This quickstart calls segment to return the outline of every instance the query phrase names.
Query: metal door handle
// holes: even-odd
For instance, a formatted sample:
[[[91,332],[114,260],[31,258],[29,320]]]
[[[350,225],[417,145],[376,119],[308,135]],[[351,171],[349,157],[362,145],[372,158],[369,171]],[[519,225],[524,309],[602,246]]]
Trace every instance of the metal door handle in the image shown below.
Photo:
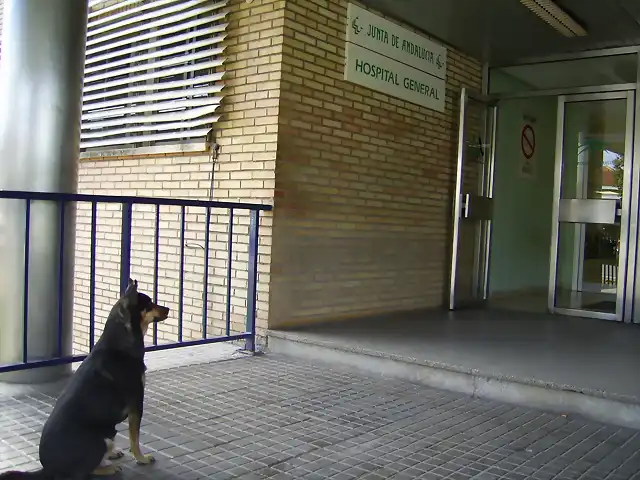
[[[621,209],[618,209],[616,200],[602,199],[561,199],[559,209],[559,221],[567,223],[582,223],[605,224],[615,224],[618,214]]]
[[[466,192],[463,196],[461,211],[461,217],[464,218],[476,220],[492,220],[493,202],[493,198],[475,195]]]

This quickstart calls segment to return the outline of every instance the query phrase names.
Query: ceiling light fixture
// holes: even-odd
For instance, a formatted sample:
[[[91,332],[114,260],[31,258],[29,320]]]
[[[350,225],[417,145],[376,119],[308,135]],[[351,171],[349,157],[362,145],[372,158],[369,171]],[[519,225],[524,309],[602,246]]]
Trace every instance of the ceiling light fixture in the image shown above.
[[[583,27],[566,12],[551,0],[520,0],[520,2],[542,20],[563,35],[567,37],[586,36],[587,32]]]

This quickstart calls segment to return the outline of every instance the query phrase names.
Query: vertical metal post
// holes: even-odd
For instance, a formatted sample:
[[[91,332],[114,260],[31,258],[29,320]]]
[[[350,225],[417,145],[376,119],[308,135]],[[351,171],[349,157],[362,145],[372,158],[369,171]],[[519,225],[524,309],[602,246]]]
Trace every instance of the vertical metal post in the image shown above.
[[[0,189],[58,193],[75,193],[77,189],[77,171],[88,8],[87,0],[4,0],[2,42],[2,64],[0,70]],[[5,237],[0,253],[0,350],[0,363],[14,363],[24,357],[24,344],[28,345],[28,361],[53,359],[59,355],[61,345],[63,357],[72,352],[73,288],[75,243],[75,203],[67,204],[64,222],[66,235],[62,236],[57,202],[32,201],[31,205],[30,246],[28,281],[24,281],[25,269],[23,251],[25,242],[24,211],[15,200],[1,200],[0,216]],[[0,380],[21,383],[48,382],[71,373],[71,365],[64,365],[3,374]],[[23,302],[28,302],[28,332],[22,320]],[[59,266],[61,237],[63,244],[63,265]],[[62,326],[56,315],[62,311]],[[24,289],[27,283],[28,299]]]
[[[210,244],[210,229],[211,207],[207,206],[205,220],[205,237],[204,260],[203,289],[203,293],[202,334],[203,339],[207,339],[208,311],[208,288],[209,266]]]
[[[27,363],[28,359],[28,333],[29,301],[29,263],[30,247],[31,211],[31,200],[26,200],[25,215],[25,233],[24,256],[24,277],[23,312],[23,340],[22,344],[23,348],[22,355],[22,359],[23,363]]]
[[[183,204],[181,208],[181,216],[180,214],[181,222],[180,245],[180,260],[179,283],[179,298],[178,321],[178,343],[182,342],[183,338],[183,322],[184,300],[184,272],[185,250],[185,241],[186,219],[186,208]]]
[[[155,220],[155,229],[154,240],[155,244],[154,253],[154,277],[153,296],[154,302],[158,303],[158,281],[159,259],[159,239],[160,217],[160,204],[156,205]],[[153,322],[153,345],[158,345],[158,326],[157,322]]]
[[[131,239],[132,221],[133,205],[130,203],[123,203],[122,206],[121,249],[120,272],[120,291],[122,295],[125,292],[130,278],[131,256]]]
[[[64,265],[65,247],[64,243],[65,233],[65,211],[67,205],[65,201],[59,201],[59,219],[60,225],[59,245],[58,280],[58,308],[57,317],[58,321],[57,338],[57,357],[63,357],[64,352],[63,343],[64,333],[63,329],[64,319],[63,299],[65,294],[64,290],[65,286],[64,281]]]
[[[230,336],[231,316],[231,306],[232,284],[232,266],[233,244],[233,234],[234,212],[233,207],[229,211],[228,240],[228,249],[227,272],[226,284],[227,288],[226,303],[226,319],[225,317],[226,325],[226,335]]]
[[[249,263],[248,282],[247,305],[247,313],[246,328],[247,332],[252,334],[250,338],[246,340],[245,350],[255,352],[256,346],[256,321],[257,299],[257,279],[259,232],[259,210],[251,210],[250,215],[249,240]]]
[[[97,202],[91,202],[91,219],[90,258],[90,291],[89,314],[89,340],[90,350],[92,350],[95,344],[95,319],[96,277],[96,254],[97,232]]]

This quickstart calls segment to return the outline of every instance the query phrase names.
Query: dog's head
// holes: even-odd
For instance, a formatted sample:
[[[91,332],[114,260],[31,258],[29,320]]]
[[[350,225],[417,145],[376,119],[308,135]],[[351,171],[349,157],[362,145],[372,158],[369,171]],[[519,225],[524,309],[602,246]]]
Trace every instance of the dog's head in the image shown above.
[[[159,305],[153,302],[151,298],[147,295],[138,291],[137,287],[138,285],[136,280],[129,279],[128,285],[122,298],[125,302],[130,314],[130,325],[132,330],[136,331],[140,330],[144,337],[150,324],[166,320],[168,316],[170,309],[167,307]]]
[[[113,307],[107,320],[102,338],[115,348],[137,350],[143,346],[143,339],[151,323],[167,320],[170,308],[156,304],[148,295],[138,291],[137,281],[129,279],[128,285],[123,295]]]
[[[160,322],[167,319],[170,309],[167,307],[155,304],[148,295],[138,292],[137,301],[141,331],[143,336],[146,335],[149,325],[155,322]]]

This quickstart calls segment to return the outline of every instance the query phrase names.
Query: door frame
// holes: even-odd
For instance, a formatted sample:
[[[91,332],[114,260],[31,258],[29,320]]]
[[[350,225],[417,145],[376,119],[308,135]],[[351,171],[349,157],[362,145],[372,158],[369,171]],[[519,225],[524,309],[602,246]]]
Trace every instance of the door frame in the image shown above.
[[[487,113],[484,119],[482,144],[488,145],[489,154],[484,163],[479,181],[483,183],[480,189],[483,197],[492,199],[495,167],[495,152],[498,112],[497,107],[498,99],[490,96],[475,92],[463,87],[460,93],[457,150],[456,163],[456,177],[453,207],[453,228],[450,272],[449,299],[449,309],[453,310],[461,307],[456,296],[456,287],[461,226],[465,198],[463,190],[463,168],[467,151],[466,126],[466,116],[469,99],[485,105],[487,109]],[[465,221],[487,221],[486,227],[476,234],[475,244],[473,274],[473,284],[480,287],[480,298],[474,303],[474,307],[485,304],[489,293],[489,271],[491,236],[491,220],[477,220],[469,219]]]
[[[635,245],[629,248],[630,219],[638,214],[638,200],[631,201],[632,176],[637,168],[634,161],[633,154],[634,123],[635,113],[635,90],[568,95],[559,95],[558,100],[556,131],[555,167],[552,218],[552,230],[550,252],[550,263],[548,293],[548,308],[551,313],[558,313],[566,315],[617,321],[630,321],[632,313],[631,308],[627,308],[627,299],[634,294],[626,287],[631,283],[627,282],[627,276],[629,253],[635,250]],[[558,270],[559,228],[560,205],[562,181],[565,117],[566,105],[570,103],[609,100],[626,99],[626,110],[623,190],[621,205],[619,260],[616,293],[616,310],[615,314],[578,309],[556,307],[556,286]]]

